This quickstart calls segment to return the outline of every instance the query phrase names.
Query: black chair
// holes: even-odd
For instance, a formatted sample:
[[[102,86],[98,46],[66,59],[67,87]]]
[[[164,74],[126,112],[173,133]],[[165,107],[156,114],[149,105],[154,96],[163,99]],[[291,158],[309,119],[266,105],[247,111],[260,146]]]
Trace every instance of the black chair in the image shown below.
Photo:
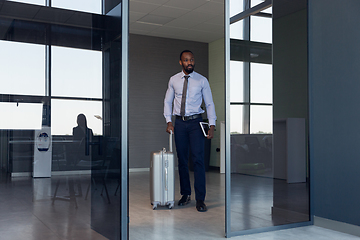
[[[111,203],[108,191],[108,185],[115,181],[117,182],[117,186],[115,192],[114,191],[114,196],[116,196],[118,189],[119,191],[120,185],[121,167],[120,154],[121,150],[117,148],[113,148],[112,154],[110,162],[105,172],[105,174],[102,180],[103,180],[103,187],[101,193],[101,197],[103,194],[104,189],[108,200],[109,205]]]
[[[91,181],[87,189],[85,199],[87,199],[90,189],[91,185],[93,185],[96,191],[97,182],[101,183],[102,186],[101,197],[105,188],[106,195],[109,203],[110,203],[110,198],[108,193],[107,182],[110,180],[115,178],[114,175],[116,175],[117,171],[116,169],[119,169],[120,161],[120,149],[116,148],[116,147],[120,139],[111,137],[105,137],[104,140],[104,150],[102,155],[103,165],[96,165],[94,164],[91,168]],[[115,193],[115,196],[117,192],[120,184],[119,182]],[[120,170],[119,173],[118,178],[120,178]],[[99,162],[98,158],[95,162]]]

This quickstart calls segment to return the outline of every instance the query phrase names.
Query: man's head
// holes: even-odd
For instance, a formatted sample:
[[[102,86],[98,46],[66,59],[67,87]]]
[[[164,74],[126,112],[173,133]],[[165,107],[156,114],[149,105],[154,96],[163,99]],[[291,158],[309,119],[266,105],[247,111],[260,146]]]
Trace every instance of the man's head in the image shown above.
[[[189,50],[185,50],[180,53],[180,58],[179,62],[183,69],[183,72],[187,75],[193,72],[194,70],[195,65],[195,61],[193,53]]]

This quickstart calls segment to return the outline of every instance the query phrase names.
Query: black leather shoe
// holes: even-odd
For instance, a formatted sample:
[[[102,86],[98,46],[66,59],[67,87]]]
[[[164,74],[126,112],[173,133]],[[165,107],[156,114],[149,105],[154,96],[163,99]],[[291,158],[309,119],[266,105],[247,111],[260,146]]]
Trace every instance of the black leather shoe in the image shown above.
[[[178,205],[181,206],[185,205],[189,203],[190,203],[191,200],[190,195],[183,195],[181,199],[179,200]]]
[[[206,212],[207,210],[207,208],[204,202],[205,201],[199,200],[197,200],[196,203],[196,209],[200,212]]]

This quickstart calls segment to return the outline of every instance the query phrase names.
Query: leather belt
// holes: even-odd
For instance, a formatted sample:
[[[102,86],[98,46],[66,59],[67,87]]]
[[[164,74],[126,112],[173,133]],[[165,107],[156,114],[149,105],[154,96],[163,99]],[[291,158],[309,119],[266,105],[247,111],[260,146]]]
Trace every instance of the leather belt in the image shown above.
[[[195,115],[181,117],[181,116],[176,115],[177,120],[178,119],[182,119],[180,120],[186,121],[196,119],[202,117],[202,115],[200,114],[193,114]]]

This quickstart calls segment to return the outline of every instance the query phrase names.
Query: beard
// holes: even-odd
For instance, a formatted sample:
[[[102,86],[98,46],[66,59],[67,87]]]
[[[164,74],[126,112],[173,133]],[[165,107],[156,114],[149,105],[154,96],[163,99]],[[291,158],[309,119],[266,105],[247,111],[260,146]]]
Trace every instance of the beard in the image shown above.
[[[184,67],[184,71],[189,74],[193,72],[194,71],[194,67],[196,66],[189,64],[185,69]],[[191,68],[188,67],[192,66],[191,67]]]

